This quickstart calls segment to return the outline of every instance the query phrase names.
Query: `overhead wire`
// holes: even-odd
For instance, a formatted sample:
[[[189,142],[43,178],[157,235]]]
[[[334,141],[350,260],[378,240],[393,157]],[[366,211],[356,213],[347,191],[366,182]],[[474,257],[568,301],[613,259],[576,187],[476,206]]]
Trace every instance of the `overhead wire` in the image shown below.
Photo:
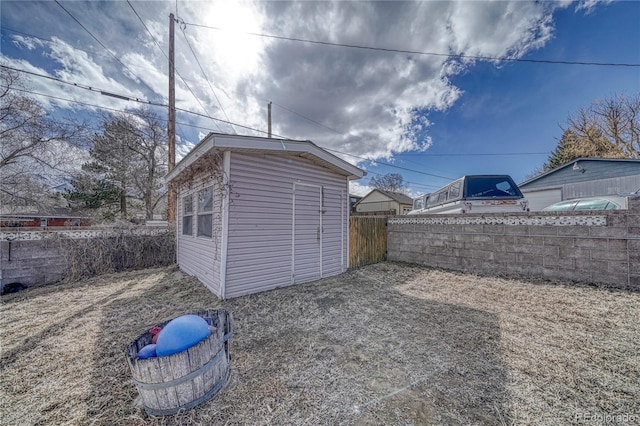
[[[119,99],[161,107],[168,108],[168,105],[129,97],[125,95],[109,92],[87,85],[65,81],[61,79],[0,64],[0,67],[13,70],[48,79],[76,87]],[[326,147],[319,146],[327,151],[371,162],[376,164],[437,178],[448,180],[455,180],[452,177],[444,176],[404,167],[358,155],[352,154]],[[268,132],[248,126],[243,125],[224,120],[199,113],[182,108],[176,108],[176,111],[180,111],[185,113],[202,117],[232,125],[263,134],[268,134]],[[274,136],[286,140],[291,140],[291,138],[271,133]]]
[[[132,74],[131,75],[139,80],[153,92],[153,89],[141,79],[123,62],[114,54],[86,27],[68,10],[57,0],[54,0],[57,5],[61,8],[83,29],[101,46],[109,53],[109,55],[113,58]]]
[[[127,3],[149,35],[156,46],[169,62],[169,58],[162,48],[159,43],[153,35],[129,0],[127,0]],[[185,85],[185,86],[189,88],[189,86],[185,78],[183,78],[174,63],[174,71]],[[221,132],[223,130],[215,123],[218,128]],[[195,98],[195,94],[190,90],[190,91]],[[178,125],[178,123],[175,124]]]
[[[327,125],[317,121],[303,114],[286,107],[278,102],[271,101],[273,105],[308,121],[331,131],[337,134],[343,134],[344,132],[339,131]],[[126,1],[151,38],[154,43],[165,57],[168,61],[168,56],[164,51],[129,0]],[[61,43],[53,40],[15,30],[4,26],[3,29],[26,36],[54,43]],[[176,73],[183,83],[188,86],[187,80],[181,75],[177,67],[174,67]],[[98,52],[94,52],[75,47],[73,48],[79,50],[92,54],[105,55]],[[219,104],[222,106],[213,88],[211,89]],[[222,110],[228,121],[229,119],[223,108]],[[256,96],[247,95],[257,100]],[[147,67],[137,66],[140,68],[150,69]],[[262,99],[258,99],[268,102],[270,100]],[[207,79],[207,81],[211,87],[211,82]],[[202,71],[202,67],[199,62],[198,63]],[[223,131],[219,127],[218,130]],[[196,56],[196,62],[198,59]],[[190,43],[189,46],[191,48]]]
[[[77,104],[96,108],[116,112],[136,115],[137,116],[141,116],[134,111],[130,111],[98,105],[52,95],[47,94],[25,89],[13,88],[11,89],[14,90],[35,95]],[[191,127],[203,130],[214,131],[212,128],[184,122],[179,122],[175,123],[188,127]],[[432,185],[408,181],[403,182],[414,186],[426,188],[431,188],[435,189],[440,188],[436,185]],[[380,176],[384,176],[384,174],[378,172],[370,171],[368,173]],[[159,121],[168,122],[168,119],[158,117]],[[341,153],[345,155],[350,155],[345,153]]]
[[[161,47],[138,13],[129,0],[127,0],[127,3],[150,36],[152,40],[168,61],[170,60],[168,56]],[[187,82],[178,71],[175,67],[174,63],[174,70],[201,108],[208,114],[206,110],[197,96],[191,88]],[[214,123],[221,132],[222,130],[217,123]],[[209,118],[214,118],[209,116]]]
[[[420,154],[416,153],[404,153],[400,155],[407,156],[412,156],[435,157],[440,157],[475,156],[513,156],[536,155],[548,155],[550,152],[527,152],[515,153],[510,153],[447,153],[424,153]]]
[[[346,153],[341,151],[329,148],[324,147],[322,148],[328,151],[338,153],[342,155],[345,155],[383,165],[415,173],[422,174],[427,176],[439,178],[449,180],[453,180],[455,179],[450,177],[424,172],[419,170],[411,169],[372,159],[366,157],[353,154]]]
[[[632,63],[608,63],[602,62],[580,61],[549,60],[543,59],[531,59],[504,57],[498,57],[460,54],[431,52],[369,46],[350,44],[329,42],[268,34],[242,31],[241,33],[253,36],[305,43],[338,47],[395,53],[400,53],[418,55],[433,56],[462,59],[481,60],[501,62],[514,62],[537,63],[548,64],[571,65],[596,66],[623,67],[640,67],[640,64]],[[184,23],[187,25],[203,28],[222,31],[227,31],[223,28],[194,23]]]
[[[20,31],[4,26],[3,25],[2,30],[6,30],[14,33],[44,41],[51,43],[59,44],[64,45],[64,42],[51,39]],[[86,53],[93,54],[101,56],[109,56],[107,54],[95,51],[88,50],[73,46],[72,48]],[[128,66],[143,69],[157,71],[157,69],[149,67],[131,64]],[[159,45],[148,29],[147,30],[158,47],[168,60],[167,56]],[[185,84],[187,84],[186,81],[190,81],[195,82],[194,80],[184,79],[179,73],[176,68],[176,73]],[[141,23],[145,26],[144,22]],[[135,14],[135,8],[134,11]]]
[[[230,120],[224,109],[222,104],[219,99],[209,79],[189,41],[185,31],[186,27],[181,26],[181,30],[188,47],[196,61],[204,77],[207,82],[210,89],[219,105],[221,110],[228,122]],[[232,131],[237,134],[236,130],[231,126]]]
[[[126,110],[104,106],[62,97],[43,93],[34,91],[33,90],[23,89],[13,87],[10,89],[17,91],[58,100],[76,104],[114,112],[136,115],[137,116],[142,116],[134,110]],[[183,122],[176,122],[176,124],[188,127],[191,127],[203,130],[213,131],[217,130],[210,127],[200,126],[195,124]],[[158,117],[158,119],[164,122],[168,122],[167,118]],[[152,106],[167,107],[164,105],[156,105],[152,104]],[[1,85],[0,87],[7,87]]]
[[[326,125],[317,121],[297,112],[283,106],[275,102],[271,102],[280,108],[285,110],[296,115],[313,123],[320,126],[325,128],[335,133],[340,134],[344,134],[344,132],[341,132]]]
[[[115,93],[91,86],[80,83],[66,81],[62,79],[55,77],[9,66],[0,64],[1,68],[9,69],[15,71],[43,78],[91,91],[107,96],[130,101],[158,106],[168,107],[167,105],[139,98],[136,98],[125,95]]]
[[[4,26],[3,25],[2,30],[9,31],[23,36],[32,38],[51,43],[60,44],[66,44],[62,42],[54,40],[17,30]],[[107,56],[107,55],[96,51],[92,51],[73,46],[73,49],[85,52],[86,53],[93,54],[101,56]]]

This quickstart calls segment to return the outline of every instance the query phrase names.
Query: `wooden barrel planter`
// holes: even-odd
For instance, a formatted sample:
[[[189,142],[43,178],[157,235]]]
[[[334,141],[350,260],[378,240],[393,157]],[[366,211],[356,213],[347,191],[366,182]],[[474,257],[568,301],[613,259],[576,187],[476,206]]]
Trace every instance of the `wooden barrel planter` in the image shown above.
[[[193,408],[215,396],[226,384],[229,377],[231,362],[229,348],[232,335],[232,314],[224,310],[209,310],[192,313],[203,318],[211,318],[211,325],[217,328],[205,340],[181,352],[172,355],[139,360],[138,351],[152,342],[153,335],[149,332],[144,333],[128,346],[126,356],[135,384],[141,397],[144,408],[147,414],[155,416],[170,415]],[[169,321],[159,324],[163,328]]]

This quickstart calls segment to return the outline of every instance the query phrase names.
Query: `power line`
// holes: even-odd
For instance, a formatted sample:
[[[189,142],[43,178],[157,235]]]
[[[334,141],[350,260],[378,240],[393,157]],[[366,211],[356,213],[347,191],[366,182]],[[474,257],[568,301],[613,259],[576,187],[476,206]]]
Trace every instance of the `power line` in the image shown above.
[[[32,34],[27,33],[3,26],[2,29],[21,35],[28,37],[33,38],[44,41],[57,44],[64,44],[64,43],[43,37]],[[102,56],[108,56],[101,53],[80,48],[74,46],[73,49],[82,51],[86,53],[99,55]]]
[[[153,89],[149,86],[141,79],[125,64],[102,43],[94,34],[90,31],[70,12],[65,8],[61,4],[58,0],[55,0],[55,3],[61,8],[76,22],[99,44],[118,62],[129,71],[132,75],[140,80],[146,86],[153,92]]]
[[[70,82],[54,77],[8,66],[0,64],[1,68],[9,69],[15,71],[51,80],[98,93],[103,95],[125,100],[158,106],[167,107],[167,105],[137,98],[133,98],[128,96],[115,93],[79,83]]]
[[[11,88],[13,90],[31,94],[68,102],[100,109],[116,112],[130,114],[138,116],[142,116],[134,111],[128,111],[89,103],[42,93],[25,89]],[[177,122],[176,124],[199,129],[211,131],[215,131],[215,129],[208,127],[182,122]],[[421,187],[431,189],[431,188],[436,189],[440,186],[420,183],[409,181],[404,181],[404,183],[410,184],[413,186]],[[372,171],[368,171],[368,173],[380,176],[384,175],[381,173]],[[157,117],[160,121],[167,122],[168,120],[161,117]],[[97,131],[101,129],[96,126],[91,128]],[[52,120],[63,125],[63,122]],[[1,87],[7,87],[5,86],[0,86]]]
[[[454,180],[454,178],[429,173],[417,170],[407,168],[383,162],[377,160],[373,160],[366,157],[360,156],[339,151],[334,149],[323,147],[325,150],[357,158],[368,161],[403,170],[421,174],[429,176],[449,180]]]
[[[312,119],[304,115],[292,110],[285,107],[274,102],[271,102],[275,105],[287,111],[307,120],[317,125],[318,125],[338,134],[342,134],[345,132],[341,132],[330,127],[326,125]]]
[[[343,134],[343,133],[313,119],[300,113],[290,109],[282,105],[272,101],[274,105],[284,110],[296,115],[317,125],[325,128],[337,134]],[[126,1],[147,32],[154,43],[168,61],[168,57],[156,39],[150,31],[142,19],[129,0]],[[35,35],[12,29],[4,26],[3,29],[29,37],[52,43],[63,44],[62,42],[49,39]],[[203,70],[203,73],[214,95],[227,119],[229,119],[221,104],[206,75]],[[75,47],[73,48],[90,54],[95,54],[104,56],[108,56],[101,53]],[[175,69],[176,73],[187,87],[188,85],[187,80]],[[137,66],[138,68],[147,69],[152,69],[147,67]],[[202,71],[202,67],[198,61],[198,64]],[[259,98],[249,95],[255,99]],[[137,65],[129,65],[134,67]],[[260,99],[265,101],[269,102],[264,99]],[[223,129],[217,128],[221,131]]]
[[[34,91],[12,87],[11,90],[13,90],[30,94],[67,102],[85,106],[92,107],[104,110],[141,116],[140,114],[133,110],[124,110],[80,101]],[[201,126],[189,123],[182,122],[178,122],[175,124],[210,131],[215,131],[217,130],[210,127]],[[158,117],[158,119],[164,122],[169,121],[166,118]],[[151,104],[155,106],[167,107],[163,105],[157,105]],[[0,86],[1,87],[9,88],[6,86]]]
[[[204,77],[207,82],[210,89],[219,105],[221,110],[228,121],[230,120],[223,107],[214,89],[197,56],[189,41],[185,31],[186,26],[183,28],[181,24],[181,29],[185,40],[199,67]],[[237,135],[237,133],[232,125],[231,128]]]
[[[169,58],[148,28],[138,13],[130,2],[131,1],[127,0],[127,3],[130,7],[147,32],[150,36],[152,40],[154,43],[165,57],[168,61],[170,59]]]
[[[164,51],[144,22],[129,0],[127,0],[127,3],[143,26],[155,44],[169,62],[169,57]],[[207,115],[207,111],[202,104],[199,99],[182,76],[175,67],[174,63],[174,70],[196,101]],[[217,123],[213,123],[218,127],[218,130],[222,131],[222,130]],[[212,119],[213,117],[208,116]]]
[[[0,67],[52,80],[83,89],[88,90],[108,96],[124,100],[156,106],[167,108],[169,105],[148,101],[144,101],[137,98],[132,98],[125,95],[109,92],[89,86],[65,81],[61,79],[16,68],[0,64]],[[347,153],[337,150],[320,146],[324,150],[372,162],[390,167],[421,174],[428,176],[449,180],[454,180],[454,178],[429,173],[418,170],[411,169],[372,159],[365,157]],[[176,110],[193,115],[199,116],[256,132],[264,134],[268,134],[268,132],[248,126],[235,123],[192,111],[182,108],[176,108]],[[272,134],[276,137],[285,140],[290,140],[292,139],[282,135]]]
[[[13,88],[11,89],[14,90],[31,94],[68,102],[116,112],[138,115],[135,111],[129,111],[113,108],[98,105],[51,95],[25,89]],[[391,167],[415,172],[434,177],[439,177],[450,180],[454,180],[453,179],[413,170],[407,169],[394,165],[373,160],[369,160],[381,164]],[[177,124],[209,131],[214,131],[214,129],[189,123],[179,122]],[[324,147],[323,149],[345,155],[368,160],[366,158],[350,154]],[[439,188],[435,185],[430,185],[407,181],[405,181],[406,183],[424,187],[425,188]],[[252,130],[262,132],[259,130],[233,123],[240,127],[245,127]],[[381,176],[384,174],[377,172],[369,171],[369,173]],[[198,115],[202,114],[192,112],[187,110],[181,110],[184,112]],[[159,117],[160,120],[165,122],[169,120]],[[291,139],[282,136],[278,136],[284,139]]]
[[[28,74],[39,77],[48,79],[79,88],[95,92],[107,96],[113,97],[118,99],[168,108],[168,105],[140,99],[138,98],[132,98],[128,96],[103,90],[98,88],[73,82],[69,82],[58,78],[29,71],[16,68],[0,64],[0,67]],[[209,116],[211,115],[198,113],[182,108],[176,108],[177,111],[181,111],[190,114],[207,118],[227,124],[233,125],[261,133],[267,134],[267,132],[261,130],[216,118]],[[285,139],[291,139],[286,137],[278,135],[273,135]],[[219,126],[218,125],[218,130],[222,131]]]
[[[571,65],[603,66],[620,67],[640,67],[640,64],[624,63],[607,63],[597,62],[567,61],[536,59],[530,59],[501,57],[481,56],[458,54],[429,52],[399,49],[368,46],[338,43],[273,35],[269,34],[248,32],[241,33],[253,36],[320,45],[377,51],[396,53],[401,53],[418,55],[433,56],[462,59],[508,62],[519,62],[548,64]],[[191,23],[184,24],[202,28],[225,31],[225,29],[206,25]]]
[[[58,0],[55,0],[56,4],[57,4],[89,34],[95,40],[115,59],[127,69],[130,73],[138,78],[134,72],[116,56],[94,35],[72,14],[65,8],[60,4]],[[187,83],[183,80],[184,84],[194,97],[197,102],[203,110],[208,115],[206,108],[202,104],[201,102]],[[125,100],[133,100],[127,96],[118,95],[102,92],[103,95],[111,96]],[[140,79],[149,89],[153,92],[153,89],[148,86],[144,81],[145,80]],[[221,132],[222,130],[216,122],[216,127],[217,125]],[[130,6],[133,10],[133,6],[129,3]],[[136,13],[139,19],[141,19],[139,15]],[[214,119],[210,115],[209,118]],[[148,30],[145,24],[145,28]]]
[[[511,153],[464,153],[442,154],[423,153],[421,154],[417,153],[413,153],[399,154],[405,156],[421,156],[425,158],[430,157],[451,157],[474,156],[513,156],[536,155],[547,155],[550,153],[548,152],[533,152]]]

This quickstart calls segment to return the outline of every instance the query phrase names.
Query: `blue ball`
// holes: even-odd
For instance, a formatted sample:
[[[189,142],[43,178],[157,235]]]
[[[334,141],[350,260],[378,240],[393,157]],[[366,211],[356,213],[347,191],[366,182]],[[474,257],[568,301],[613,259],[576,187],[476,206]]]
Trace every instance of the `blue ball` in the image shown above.
[[[154,357],[156,357],[156,344],[151,344],[144,346],[138,353],[138,359],[142,360]]]
[[[172,320],[160,331],[156,343],[156,350],[157,356],[168,356],[185,350],[195,345],[208,337],[211,332],[207,323],[204,319],[196,315],[183,315]]]

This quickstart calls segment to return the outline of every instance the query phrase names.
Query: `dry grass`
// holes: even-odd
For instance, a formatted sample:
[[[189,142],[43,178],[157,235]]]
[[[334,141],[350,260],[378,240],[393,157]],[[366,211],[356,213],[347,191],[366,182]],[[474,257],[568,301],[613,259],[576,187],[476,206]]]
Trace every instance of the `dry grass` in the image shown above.
[[[49,286],[3,297],[0,320],[1,339],[0,424],[356,424],[566,424],[574,422],[576,415],[626,415],[619,424],[638,422],[640,411],[640,323],[640,293],[472,276],[400,264],[381,263],[317,282],[221,302],[196,281],[169,267],[97,277],[78,283]],[[211,401],[189,412],[165,418],[149,418],[134,402],[137,396],[124,357],[124,348],[139,333],[161,321],[187,312],[207,308],[232,309],[235,321],[232,376],[228,388]]]

